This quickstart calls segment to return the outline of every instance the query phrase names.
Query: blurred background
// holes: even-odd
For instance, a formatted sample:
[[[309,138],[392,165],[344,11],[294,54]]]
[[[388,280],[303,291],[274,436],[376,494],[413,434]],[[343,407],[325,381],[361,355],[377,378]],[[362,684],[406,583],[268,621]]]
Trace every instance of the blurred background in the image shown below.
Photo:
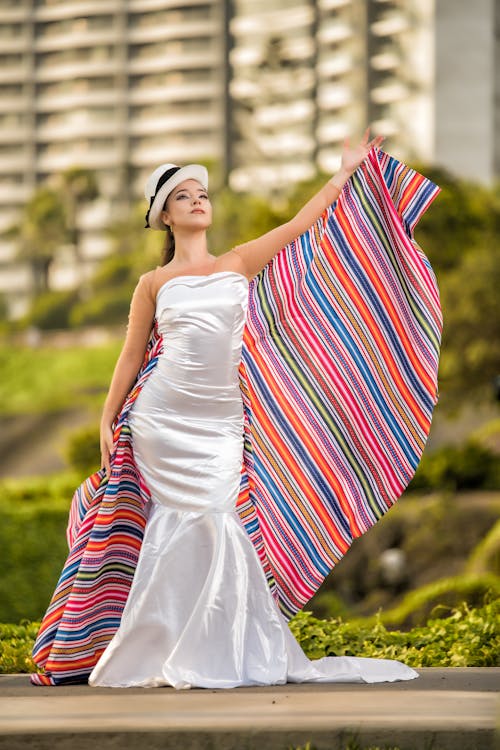
[[[445,322],[438,405],[426,454],[406,495],[370,533],[356,542],[308,607],[319,615],[367,616],[381,610],[390,627],[419,623],[438,606],[444,613],[463,600],[475,606],[500,592],[500,413],[500,331],[498,305],[500,282],[500,2],[493,0],[232,0],[0,0],[0,565],[0,623],[42,616],[66,555],[64,533],[69,503],[76,485],[99,466],[98,427],[100,411],[123,338],[131,294],[140,274],[160,263],[162,236],[144,229],[145,202],[142,193],[146,176],[161,162],[204,162],[209,168],[215,219],[210,235],[211,251],[219,253],[284,221],[339,167],[343,138],[359,139],[368,124],[374,134],[386,135],[383,149],[432,178],[443,190],[417,228],[416,238],[431,260],[440,286]]]

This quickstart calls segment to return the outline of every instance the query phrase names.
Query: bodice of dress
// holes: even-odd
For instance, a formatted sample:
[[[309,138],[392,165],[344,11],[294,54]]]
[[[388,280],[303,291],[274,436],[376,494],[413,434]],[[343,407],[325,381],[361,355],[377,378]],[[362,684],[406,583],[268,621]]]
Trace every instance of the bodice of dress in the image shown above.
[[[188,382],[192,384],[216,386],[233,385],[238,384],[238,372],[248,299],[248,281],[243,275],[230,271],[222,271],[205,276],[187,275],[175,277],[163,284],[157,295],[156,315],[159,329],[165,343],[161,366],[171,382]]]
[[[248,298],[248,280],[237,272],[220,272],[206,276],[180,276],[167,281],[158,291],[156,312],[159,330],[163,337],[163,351],[153,372],[141,391],[131,411],[129,419],[133,437],[134,455],[150,492],[153,503],[177,510],[205,513],[234,511],[239,489],[243,444],[243,406],[239,382],[239,369]]]

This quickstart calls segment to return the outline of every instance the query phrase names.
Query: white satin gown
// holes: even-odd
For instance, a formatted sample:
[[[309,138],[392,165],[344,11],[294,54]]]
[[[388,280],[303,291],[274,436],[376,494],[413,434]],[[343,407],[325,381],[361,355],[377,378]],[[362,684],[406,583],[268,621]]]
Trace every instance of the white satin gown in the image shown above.
[[[348,657],[327,657],[311,662],[298,645],[270,593],[258,556],[234,509],[239,492],[243,445],[243,411],[238,374],[248,298],[248,280],[239,273],[227,271],[204,276],[179,276],[164,283],[157,296],[157,317],[165,349],[134,405],[130,418],[135,459],[153,497],[138,565],[119,629],[90,675],[89,683],[94,686],[157,686],[222,688],[310,681],[376,682],[412,679],[419,674],[398,661]]]

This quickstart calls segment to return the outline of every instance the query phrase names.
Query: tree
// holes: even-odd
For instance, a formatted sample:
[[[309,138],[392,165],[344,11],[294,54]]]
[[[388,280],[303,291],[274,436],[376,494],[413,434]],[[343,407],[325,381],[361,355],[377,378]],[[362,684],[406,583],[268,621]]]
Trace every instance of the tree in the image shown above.
[[[444,404],[461,403],[465,400],[492,399],[494,382],[500,373],[500,320],[498,300],[498,291],[500,287],[500,242],[496,240],[465,254],[457,267],[441,277],[441,294],[444,317],[443,348],[440,371],[441,390]]]
[[[500,197],[498,187],[491,189],[456,177],[444,169],[418,164],[411,166],[441,187],[441,191],[435,201],[419,222],[416,229],[416,237],[428,256],[439,278],[442,272],[446,272],[460,265],[464,254],[481,246],[498,236],[498,230],[500,226]]]
[[[16,240],[18,245],[18,257],[29,264],[32,272],[35,297],[49,290],[49,272],[59,248],[67,241],[66,210],[59,191],[47,186],[40,186],[34,193],[23,209],[18,224],[10,229],[7,234]]]
[[[97,180],[94,171],[78,166],[73,166],[62,172],[59,179],[61,195],[65,205],[68,237],[74,249],[76,263],[79,267],[82,261],[81,238],[81,229],[78,218],[83,207],[97,198],[99,193]]]

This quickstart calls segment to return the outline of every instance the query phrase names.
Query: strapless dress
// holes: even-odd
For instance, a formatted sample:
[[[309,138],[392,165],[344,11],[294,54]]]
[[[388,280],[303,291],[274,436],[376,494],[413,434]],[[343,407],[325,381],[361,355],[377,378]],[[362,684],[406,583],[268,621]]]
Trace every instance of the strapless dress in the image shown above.
[[[156,367],[137,398],[129,417],[135,460],[151,494],[149,514],[137,569],[119,628],[90,675],[91,686],[157,686],[221,688],[301,682],[370,682],[404,680],[419,676],[416,671],[397,661],[356,657],[328,657],[310,662],[294,638],[270,591],[258,557],[235,509],[240,485],[243,445],[243,409],[238,375],[248,299],[248,280],[238,272],[224,271],[205,276],[180,276],[167,281],[158,291],[156,316],[165,346]]]

